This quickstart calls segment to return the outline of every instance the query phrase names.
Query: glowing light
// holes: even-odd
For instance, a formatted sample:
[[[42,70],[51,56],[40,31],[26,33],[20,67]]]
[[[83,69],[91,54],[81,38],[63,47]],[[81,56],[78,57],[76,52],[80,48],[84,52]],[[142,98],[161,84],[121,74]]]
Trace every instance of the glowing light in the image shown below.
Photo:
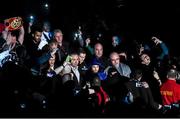
[[[31,14],[30,19],[34,19],[34,15],[33,17]]]
[[[47,3],[44,5],[46,9],[47,8],[48,8],[49,5]]]

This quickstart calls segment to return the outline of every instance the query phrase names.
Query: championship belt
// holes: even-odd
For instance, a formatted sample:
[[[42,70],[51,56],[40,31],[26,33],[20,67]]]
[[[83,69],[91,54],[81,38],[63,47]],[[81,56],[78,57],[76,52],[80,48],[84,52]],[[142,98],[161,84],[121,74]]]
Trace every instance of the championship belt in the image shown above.
[[[22,19],[21,17],[11,17],[13,18],[6,19],[5,22],[5,27],[9,29],[7,30],[11,30],[9,31],[20,29],[20,28],[22,25],[23,24]]]

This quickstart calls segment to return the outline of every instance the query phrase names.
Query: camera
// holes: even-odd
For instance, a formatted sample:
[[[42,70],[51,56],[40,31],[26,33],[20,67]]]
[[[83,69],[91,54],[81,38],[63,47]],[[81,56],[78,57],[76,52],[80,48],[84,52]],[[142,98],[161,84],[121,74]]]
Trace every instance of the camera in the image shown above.
[[[143,87],[143,86],[142,82],[136,82],[136,87]]]

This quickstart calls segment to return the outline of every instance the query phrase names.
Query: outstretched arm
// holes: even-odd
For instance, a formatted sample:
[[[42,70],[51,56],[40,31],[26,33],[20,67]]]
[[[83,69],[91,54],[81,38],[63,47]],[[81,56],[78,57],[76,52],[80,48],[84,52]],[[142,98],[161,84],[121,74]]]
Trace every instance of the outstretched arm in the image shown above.
[[[164,56],[169,55],[169,51],[168,48],[165,43],[156,37],[152,37],[152,40],[154,40],[154,42],[157,46],[159,43],[162,50],[162,52],[157,58],[162,60],[164,57]]]
[[[18,39],[19,43],[22,45],[24,41],[24,37],[25,31],[23,26],[21,26]]]
[[[88,49],[92,56],[94,53],[94,52],[93,48],[89,45],[91,41],[90,38],[88,38],[85,40],[86,46],[84,46]]]

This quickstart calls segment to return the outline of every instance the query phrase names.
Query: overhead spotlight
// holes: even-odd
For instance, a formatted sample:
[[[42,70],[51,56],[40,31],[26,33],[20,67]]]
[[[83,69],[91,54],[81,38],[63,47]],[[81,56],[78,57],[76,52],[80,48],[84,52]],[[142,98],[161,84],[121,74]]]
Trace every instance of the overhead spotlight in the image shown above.
[[[49,6],[47,3],[43,6],[46,8],[50,7]]]
[[[31,15],[30,18],[32,21],[34,18],[34,16]]]

